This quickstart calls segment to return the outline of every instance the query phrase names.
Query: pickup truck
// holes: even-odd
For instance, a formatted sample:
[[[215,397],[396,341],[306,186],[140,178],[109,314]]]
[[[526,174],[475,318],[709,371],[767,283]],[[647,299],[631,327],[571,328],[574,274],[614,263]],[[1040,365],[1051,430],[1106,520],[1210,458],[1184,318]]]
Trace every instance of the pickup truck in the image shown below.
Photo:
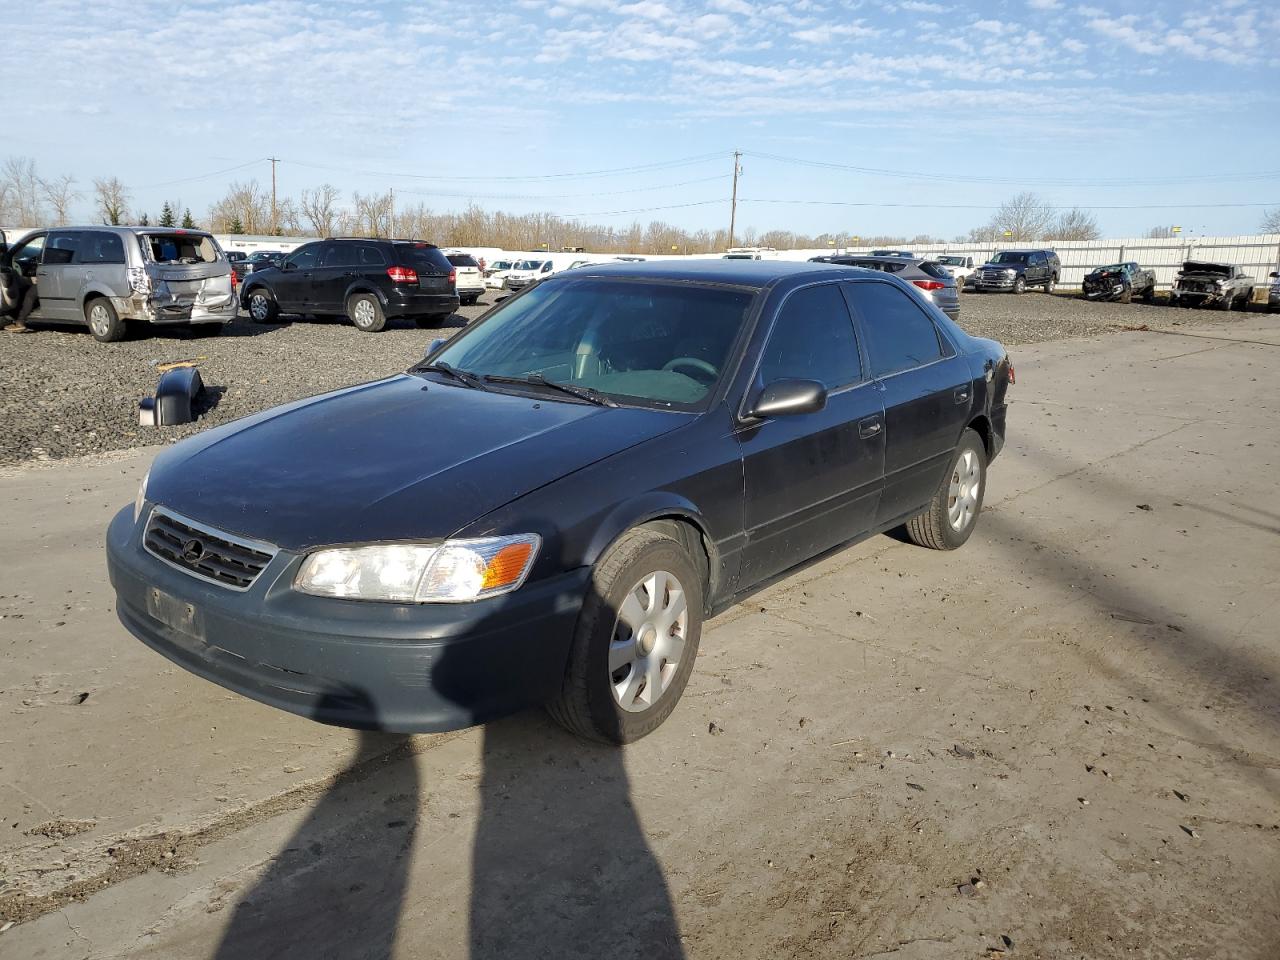
[[[936,258],[936,262],[951,273],[955,279],[958,291],[962,288],[966,282],[970,281],[975,269],[974,258],[970,255],[950,255],[944,254]]]
[[[1147,302],[1151,302],[1154,296],[1156,283],[1154,271],[1142,269],[1136,262],[1124,262],[1096,268],[1084,277],[1082,285],[1085,298],[1091,300],[1118,300],[1123,303],[1129,303],[1137,295]]]
[[[1008,250],[999,252],[973,274],[974,287],[976,291],[1003,290],[1018,294],[1023,294],[1028,286],[1042,286],[1046,293],[1052,293],[1060,278],[1060,260],[1054,251],[1046,249],[1030,250]]]
[[[1175,280],[1170,297],[1170,303],[1174,306],[1202,306],[1216,304],[1221,310],[1230,310],[1237,305],[1244,307],[1253,299],[1254,279],[1243,272],[1237,265],[1224,263],[1201,261],[1185,261]]]

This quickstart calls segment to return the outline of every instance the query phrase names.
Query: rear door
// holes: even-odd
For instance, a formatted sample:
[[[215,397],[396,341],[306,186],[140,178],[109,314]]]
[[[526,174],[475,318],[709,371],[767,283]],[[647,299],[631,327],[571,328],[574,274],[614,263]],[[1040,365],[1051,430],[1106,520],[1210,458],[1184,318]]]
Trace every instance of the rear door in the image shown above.
[[[873,376],[883,395],[886,437],[884,483],[875,523],[880,527],[918,512],[928,503],[942,479],[963,429],[967,424],[975,396],[967,361],[938,329],[929,313],[904,291],[887,282],[863,281],[846,283],[845,290],[856,316]]]
[[[42,316],[47,319],[60,320],[82,319],[76,306],[74,298],[80,286],[73,274],[80,269],[74,266],[73,261],[83,235],[78,231],[56,230],[51,231],[45,244],[44,255],[38,272],[39,282],[39,294]]]
[[[745,589],[866,531],[874,521],[883,470],[885,445],[880,390],[864,374],[853,323],[837,282],[806,286],[789,294],[778,311],[747,399],[754,398],[765,385],[778,379],[795,378],[821,381],[829,391],[826,409],[813,413],[748,422],[736,431],[744,459],[746,543],[740,575],[740,589]]]

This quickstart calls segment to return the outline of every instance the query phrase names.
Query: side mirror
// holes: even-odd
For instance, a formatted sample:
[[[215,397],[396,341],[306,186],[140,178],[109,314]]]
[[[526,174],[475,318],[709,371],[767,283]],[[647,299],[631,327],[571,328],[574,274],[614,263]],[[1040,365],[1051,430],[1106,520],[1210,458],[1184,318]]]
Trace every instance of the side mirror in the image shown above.
[[[432,354],[447,342],[447,338],[435,338],[430,343],[424,354],[424,359]]]
[[[1273,271],[1268,275],[1272,279],[1280,279],[1280,272]]]
[[[281,270],[288,271],[296,269],[296,263],[294,262],[285,260],[280,262],[279,266]]]
[[[827,391],[824,385],[817,381],[801,379],[783,379],[772,382],[765,387],[749,409],[748,414],[756,418],[768,418],[818,412],[826,407]]]

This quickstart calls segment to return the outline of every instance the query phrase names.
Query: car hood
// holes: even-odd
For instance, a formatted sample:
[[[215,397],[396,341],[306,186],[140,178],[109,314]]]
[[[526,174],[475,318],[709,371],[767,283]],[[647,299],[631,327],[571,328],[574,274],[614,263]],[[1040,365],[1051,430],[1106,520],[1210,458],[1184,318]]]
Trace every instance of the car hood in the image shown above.
[[[980,269],[1006,270],[1011,270],[1018,271],[1025,270],[1027,264],[1023,263],[1000,263],[988,262],[983,264]]]
[[[280,407],[210,431],[181,443],[157,457],[148,486],[148,500],[226,531],[298,551],[328,544],[442,538],[530,491],[689,421],[689,414],[629,408],[613,408],[470,389],[420,377],[403,375]]]

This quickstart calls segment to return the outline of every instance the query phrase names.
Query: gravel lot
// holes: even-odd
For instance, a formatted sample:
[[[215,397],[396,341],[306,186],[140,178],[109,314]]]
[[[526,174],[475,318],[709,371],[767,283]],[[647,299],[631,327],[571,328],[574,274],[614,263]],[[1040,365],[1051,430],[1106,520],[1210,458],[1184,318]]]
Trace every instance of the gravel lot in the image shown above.
[[[462,308],[452,329],[421,330],[408,320],[395,321],[378,335],[363,334],[347,323],[302,319],[279,325],[256,325],[243,318],[229,325],[220,337],[195,339],[182,331],[161,331],[150,337],[113,344],[99,344],[82,328],[39,326],[35,336],[0,336],[0,465],[81,455],[174,440],[272,406],[400,371],[418,360],[433,338],[450,335],[493,303],[491,292],[476,306]],[[962,323],[971,333],[995,338],[1009,345],[1085,336],[1128,325],[1171,326],[1224,317],[1217,311],[1172,310],[1158,305],[1089,303],[1070,295],[965,294],[962,298]],[[137,401],[155,390],[158,363],[197,357],[207,392],[206,409],[195,424],[164,428],[138,426]]]

